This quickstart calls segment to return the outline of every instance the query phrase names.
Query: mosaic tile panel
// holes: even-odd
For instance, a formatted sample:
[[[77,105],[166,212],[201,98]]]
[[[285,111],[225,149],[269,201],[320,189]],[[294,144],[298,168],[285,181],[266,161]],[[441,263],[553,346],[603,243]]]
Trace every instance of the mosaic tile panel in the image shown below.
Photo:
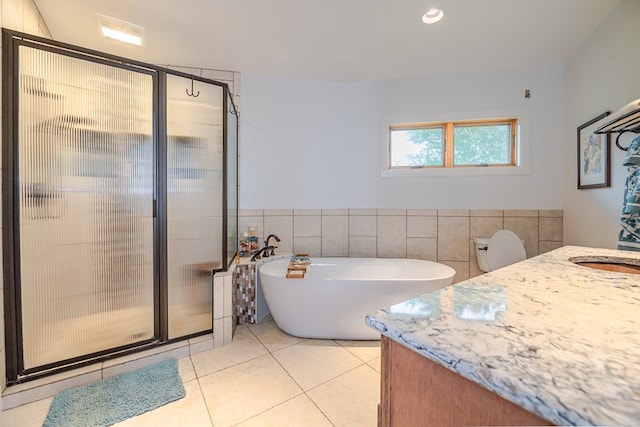
[[[256,323],[256,264],[237,265],[234,274],[234,291],[235,300],[232,306],[236,307],[235,314],[236,318],[234,324],[240,325],[245,324],[251,324]]]

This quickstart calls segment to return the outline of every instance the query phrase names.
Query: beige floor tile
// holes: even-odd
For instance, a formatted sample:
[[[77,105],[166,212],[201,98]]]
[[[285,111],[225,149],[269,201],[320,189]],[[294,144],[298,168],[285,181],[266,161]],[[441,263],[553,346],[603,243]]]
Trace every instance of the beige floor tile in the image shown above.
[[[224,346],[190,356],[192,361],[198,378],[212,373],[267,354],[267,350],[264,347],[245,326],[238,326],[232,342]]]
[[[353,341],[337,340],[335,342],[344,348],[364,362],[369,362],[374,359],[380,356],[380,340],[372,341]]]
[[[196,375],[191,358],[189,356],[178,359],[178,366],[179,374],[181,378],[183,383],[196,379]]]
[[[375,425],[380,385],[380,360],[379,341],[363,341],[302,340],[284,333],[271,321],[262,324],[239,328],[232,344],[192,356],[179,358],[179,371],[187,392],[185,398],[118,424],[120,426],[166,425],[197,426],[227,426],[243,422],[242,426],[277,426],[288,425],[321,426],[330,425],[343,426]],[[0,413],[0,426],[41,426],[48,412],[52,397],[8,410]],[[309,391],[308,396],[302,393],[301,387]],[[272,350],[274,355],[269,355],[265,346]]]
[[[4,411],[0,411],[0,426],[41,427],[49,411],[53,397],[45,399],[39,400],[35,402],[20,406]]]
[[[285,426],[297,426],[314,427],[333,426],[330,422],[320,411],[306,395],[300,395],[284,403],[262,413],[253,418],[239,424],[239,426],[246,427]]]
[[[277,351],[272,354],[303,390],[308,390],[342,374],[362,364],[362,361],[331,340],[318,340],[312,339]]]
[[[376,372],[380,373],[381,371],[381,357],[378,357],[373,360],[367,363],[369,366],[373,368]]]
[[[186,395],[183,399],[165,405],[157,409],[126,420],[114,425],[119,427],[150,426],[170,426],[193,427],[204,427],[212,425],[205,401],[201,391],[197,379],[184,384]]]
[[[282,403],[302,393],[302,391],[271,355],[266,355],[206,376],[199,379],[201,386],[213,424],[217,427],[231,426],[248,419]]]
[[[267,349],[271,352],[302,342],[303,338],[296,337],[289,335],[281,330],[275,323],[271,317],[269,319],[257,324],[249,325],[250,330]]]
[[[360,426],[373,427],[377,426],[377,406],[379,402],[380,390],[380,375],[367,365],[363,365],[307,392],[307,394],[336,427],[353,427]]]

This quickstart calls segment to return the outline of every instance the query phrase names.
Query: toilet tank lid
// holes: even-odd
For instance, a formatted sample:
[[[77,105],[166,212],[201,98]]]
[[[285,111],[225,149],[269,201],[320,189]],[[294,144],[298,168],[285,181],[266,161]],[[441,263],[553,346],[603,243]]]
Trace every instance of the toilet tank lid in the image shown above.
[[[522,240],[514,233],[508,230],[500,230],[494,234],[489,243],[488,248],[487,260],[489,265],[492,270],[498,269],[522,260],[526,259],[526,252],[524,248]]]
[[[491,240],[491,237],[477,237],[473,238],[474,243],[478,244],[479,245],[488,245]],[[523,239],[521,239],[519,240],[522,242],[523,246],[525,242]]]
[[[492,238],[484,237],[477,237],[473,238],[474,243],[482,245],[487,245],[491,239]]]

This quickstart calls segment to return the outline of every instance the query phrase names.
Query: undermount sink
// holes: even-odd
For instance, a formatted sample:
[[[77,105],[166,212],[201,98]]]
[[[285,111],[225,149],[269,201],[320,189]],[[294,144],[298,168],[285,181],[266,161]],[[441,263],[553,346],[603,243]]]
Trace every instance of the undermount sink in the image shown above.
[[[640,259],[618,257],[600,256],[579,256],[570,258],[569,261],[582,266],[595,269],[632,274],[640,274]]]

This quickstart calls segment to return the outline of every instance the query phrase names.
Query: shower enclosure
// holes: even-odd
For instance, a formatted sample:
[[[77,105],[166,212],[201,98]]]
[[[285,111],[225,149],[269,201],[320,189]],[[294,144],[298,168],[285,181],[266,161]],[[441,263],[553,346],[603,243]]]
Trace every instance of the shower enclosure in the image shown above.
[[[7,377],[10,384],[92,361],[212,331],[212,275],[227,269],[236,252],[237,231],[237,113],[226,84],[3,29],[3,238],[5,331],[7,355]]]

